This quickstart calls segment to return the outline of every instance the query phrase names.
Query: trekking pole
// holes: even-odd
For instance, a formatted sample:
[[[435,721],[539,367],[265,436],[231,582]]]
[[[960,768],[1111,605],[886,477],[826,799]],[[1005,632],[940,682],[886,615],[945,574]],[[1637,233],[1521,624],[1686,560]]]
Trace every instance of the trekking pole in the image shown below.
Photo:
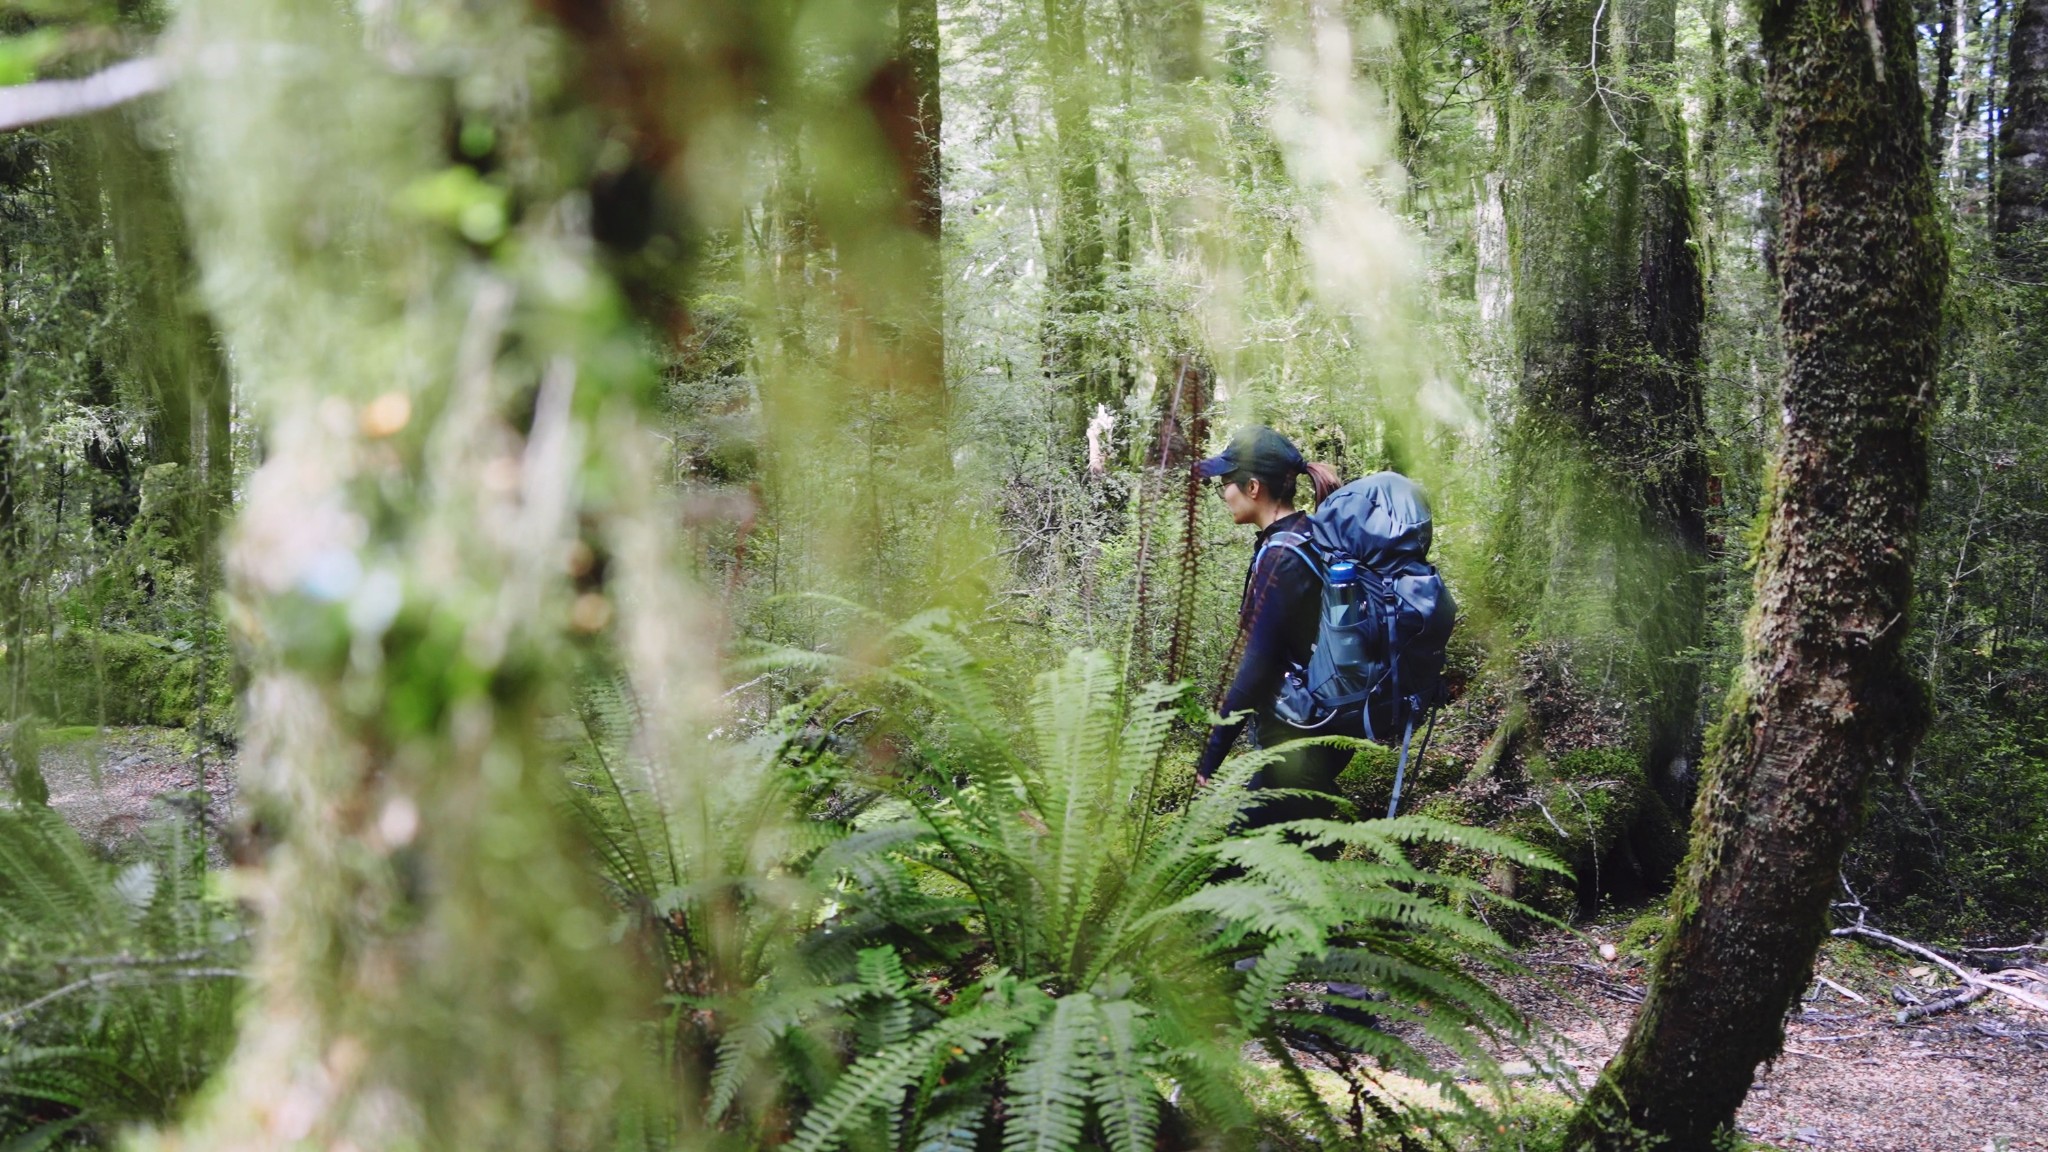
[[[1401,754],[1397,766],[1397,772],[1387,818],[1392,819],[1396,815],[1402,790],[1406,764],[1409,758],[1409,746],[1413,731],[1412,718],[1405,728]],[[1432,707],[1421,747],[1416,751],[1415,760],[1419,768],[1420,760],[1426,752],[1434,727],[1434,710]]]
[[[1413,731],[1412,718],[1406,726],[1401,750],[1397,766],[1397,772],[1387,814],[1387,819],[1393,819],[1398,808],[1409,751],[1409,746]]]

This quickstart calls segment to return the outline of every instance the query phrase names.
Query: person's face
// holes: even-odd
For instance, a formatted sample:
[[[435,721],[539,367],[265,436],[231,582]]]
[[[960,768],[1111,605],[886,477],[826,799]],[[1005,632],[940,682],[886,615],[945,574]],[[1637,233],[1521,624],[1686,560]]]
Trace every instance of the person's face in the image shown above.
[[[1219,495],[1237,524],[1256,524],[1258,506],[1259,483],[1256,479],[1240,475],[1225,476],[1220,485]]]

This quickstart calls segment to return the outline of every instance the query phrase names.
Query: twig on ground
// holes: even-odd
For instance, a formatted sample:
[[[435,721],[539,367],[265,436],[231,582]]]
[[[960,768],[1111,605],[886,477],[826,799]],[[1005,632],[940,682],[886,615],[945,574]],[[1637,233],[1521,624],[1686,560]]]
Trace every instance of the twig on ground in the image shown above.
[[[1856,1003],[1869,1003],[1868,999],[1853,990],[1823,975],[1816,973],[1815,978],[1817,982],[1824,985]]]

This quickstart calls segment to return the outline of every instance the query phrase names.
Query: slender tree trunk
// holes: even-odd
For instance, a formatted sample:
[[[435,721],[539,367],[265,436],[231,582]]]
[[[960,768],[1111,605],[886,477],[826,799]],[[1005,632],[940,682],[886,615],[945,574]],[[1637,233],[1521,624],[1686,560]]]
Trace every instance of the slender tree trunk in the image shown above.
[[[1517,9],[1521,27],[1509,39],[1517,91],[1508,104],[1505,193],[1511,257],[1511,320],[1521,367],[1513,426],[1508,435],[1508,501],[1493,533],[1497,562],[1488,594],[1505,619],[1525,622],[1535,634],[1567,637],[1600,662],[1580,681],[1595,683],[1618,656],[1625,673],[1616,688],[1637,710],[1630,732],[1616,732],[1664,800],[1645,813],[1664,822],[1688,800],[1686,766],[1695,737],[1698,669],[1691,657],[1703,619],[1706,480],[1701,435],[1704,418],[1700,358],[1705,293],[1694,238],[1682,124],[1658,92],[1668,82],[1674,51],[1675,4],[1668,0],[1594,5],[1558,2]],[[1677,862],[1674,846],[1654,868],[1664,872]]]
[[[1090,48],[1086,0],[1045,0],[1046,68],[1056,138],[1057,202],[1048,258],[1048,311],[1045,333],[1048,375],[1073,398],[1073,442],[1077,447],[1097,404],[1112,401],[1113,375],[1099,359],[1093,332],[1104,303],[1104,268],[1107,250],[1101,218],[1100,169],[1101,141],[1093,123],[1094,64]]]
[[[2001,51],[2003,45],[2005,5],[1999,0],[1993,0],[1988,15],[1984,53],[1985,64],[1984,137],[1985,192],[1988,200],[1987,214],[1993,214],[2002,182],[1999,163],[2004,105],[1999,98],[1999,86],[2004,62]]]
[[[1961,16],[1960,4],[1941,5],[1942,18],[1937,47],[1935,84],[1932,103],[1928,110],[1930,156],[1938,159],[1945,151],[1949,108],[1955,76],[1957,43]]]
[[[2040,227],[2048,217],[2048,0],[2021,0],[2009,36],[2006,110],[2001,128],[2001,168],[1995,203],[1994,236],[2000,261],[2009,276],[2039,280],[2042,262],[2034,252],[2041,242]]]
[[[1773,0],[1761,15],[1783,202],[1779,264],[1788,363],[1782,391],[1783,433],[1767,537],[1759,561],[1746,660],[1716,735],[1670,936],[1657,957],[1648,1000],[1578,1120],[1577,1133],[1604,1148],[1630,1147],[1628,1138],[1594,1134],[1617,1118],[1664,1140],[1670,1152],[1703,1151],[1735,1116],[1759,1063],[1780,1051],[1784,1015],[1810,977],[1841,855],[1858,822],[1867,781],[1910,756],[1928,711],[1904,652],[1915,531],[1927,484],[1927,439],[1947,264],[1932,192],[1911,8],[1905,0],[1847,7],[1832,0]]]

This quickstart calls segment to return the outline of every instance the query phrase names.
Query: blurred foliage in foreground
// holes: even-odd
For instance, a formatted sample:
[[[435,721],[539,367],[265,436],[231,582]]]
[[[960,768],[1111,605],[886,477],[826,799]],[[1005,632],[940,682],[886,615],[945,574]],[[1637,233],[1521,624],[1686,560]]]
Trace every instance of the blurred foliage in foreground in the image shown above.
[[[166,1126],[140,1143],[193,1148],[839,1144],[858,1149],[1380,1143],[1478,1115],[1417,1035],[1486,1072],[1476,1041],[1536,1042],[1475,973],[1512,967],[1487,921],[1523,902],[1557,914],[1653,886],[1678,851],[1629,715],[1645,669],[1604,582],[1632,542],[1555,461],[1523,461],[1556,485],[1515,490],[1505,440],[1517,403],[1509,135],[1527,112],[1501,24],[1516,4],[1257,0],[713,0],[707,3],[193,1],[11,5],[0,19],[0,82],[71,76],[148,52],[190,69],[170,96],[0,138],[0,586],[12,780],[0,883],[24,886],[0,992],[0,1032],[0,1140],[105,1144],[128,1121]],[[1235,794],[1190,795],[1185,765],[1231,641],[1243,538],[1178,465],[1253,418],[1353,474],[1398,465],[1431,484],[1449,579],[1504,591],[1458,640],[1460,698],[1415,793],[1427,814],[1512,832],[1572,866],[1569,876],[1511,842],[1428,820],[1298,829],[1343,858],[1325,863],[1281,835],[1226,836]],[[1960,269],[1914,637],[1940,718],[1919,758],[1882,788],[1851,877],[1898,923],[1961,935],[2038,929],[2048,833],[2039,298],[1979,251],[1999,80],[1959,97],[1943,179]],[[1680,116],[1703,275],[1711,598],[1696,660],[1711,682],[1739,647],[1743,566],[1775,425],[1773,198],[1752,28],[1732,4],[1675,5],[1669,61],[1625,77],[1629,100]],[[247,810],[232,878],[202,876],[192,838],[103,862],[41,810],[40,726],[178,725],[205,757],[237,745]],[[1486,530],[1534,492],[1581,531],[1565,566],[1490,543]],[[1382,1032],[1313,1008],[1329,978],[1373,988]],[[1383,803],[1392,766],[1370,749],[1346,779],[1360,805]],[[268,932],[250,961],[217,880]],[[1962,30],[1957,59],[1995,59],[1997,23]],[[231,503],[241,518],[231,579],[220,542]],[[231,1069],[180,1118],[206,1068]],[[1561,588],[1525,621],[1523,589]],[[232,1018],[243,968],[263,975]]]

